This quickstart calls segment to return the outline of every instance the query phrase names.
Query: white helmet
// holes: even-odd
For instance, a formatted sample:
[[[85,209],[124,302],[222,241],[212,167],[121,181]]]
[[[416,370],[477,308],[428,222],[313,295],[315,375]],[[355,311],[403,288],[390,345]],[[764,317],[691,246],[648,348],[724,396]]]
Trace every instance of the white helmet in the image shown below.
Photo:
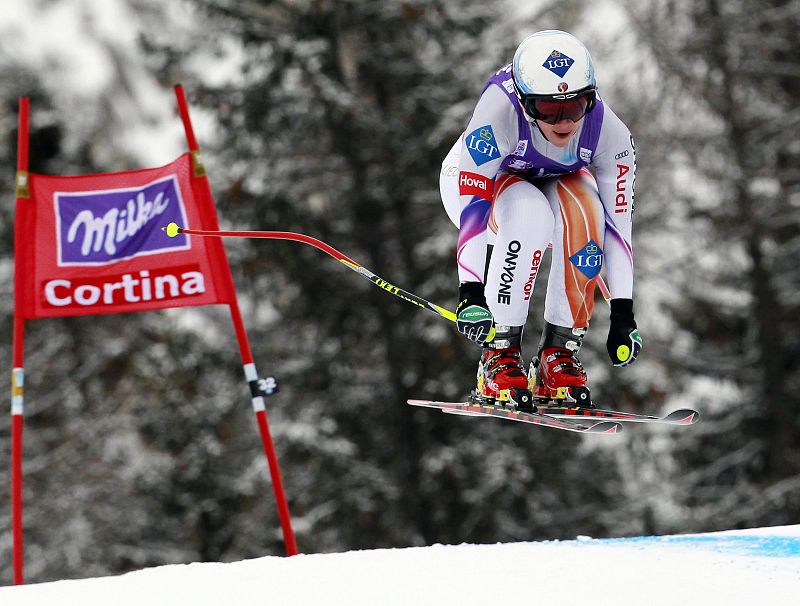
[[[568,118],[576,121],[596,105],[596,85],[594,67],[589,52],[579,40],[570,34],[559,30],[546,30],[532,34],[521,43],[515,53],[512,65],[513,81],[515,92],[526,112],[532,119],[545,119]],[[566,112],[566,116],[554,115],[551,111],[543,116],[536,108],[536,100],[564,101],[582,98],[580,103]],[[574,119],[582,107],[582,113]]]

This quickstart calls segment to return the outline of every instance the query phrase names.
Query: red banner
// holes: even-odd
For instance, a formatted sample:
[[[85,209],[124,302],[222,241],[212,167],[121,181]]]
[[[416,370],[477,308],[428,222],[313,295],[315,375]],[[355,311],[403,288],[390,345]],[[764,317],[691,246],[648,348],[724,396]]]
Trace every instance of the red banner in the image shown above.
[[[28,175],[30,198],[18,198],[14,236],[22,241],[16,260],[16,272],[21,272],[15,294],[16,312],[28,319],[49,317],[128,312],[232,302],[235,298],[224,249],[219,239],[195,238],[182,234],[170,239],[161,228],[173,221],[182,226],[218,230],[216,210],[205,185],[193,175],[191,156],[187,153],[165,167],[117,173],[66,177],[32,174]]]

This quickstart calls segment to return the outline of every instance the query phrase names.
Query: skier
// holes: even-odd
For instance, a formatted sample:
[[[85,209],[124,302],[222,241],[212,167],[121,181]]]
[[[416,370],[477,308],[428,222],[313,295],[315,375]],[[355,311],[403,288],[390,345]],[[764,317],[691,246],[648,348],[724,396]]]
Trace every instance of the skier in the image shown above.
[[[611,294],[611,323],[606,345],[613,365],[622,367],[635,361],[643,344],[632,311],[633,264],[631,238],[635,169],[634,142],[627,127],[598,96],[591,56],[580,40],[563,31],[547,30],[528,36],[517,49],[512,63],[497,71],[486,84],[467,127],[444,160],[440,180],[441,197],[449,217],[460,230],[457,248],[459,299],[456,311],[458,331],[484,348],[479,364],[477,398],[492,403],[517,402],[518,395],[533,387],[533,397],[562,400],[586,407],[592,407],[586,374],[577,356],[593,312],[596,278],[604,265]],[[528,375],[521,360],[522,332],[542,258],[549,243],[553,252],[545,302],[544,329]],[[487,245],[494,246],[486,271]]]

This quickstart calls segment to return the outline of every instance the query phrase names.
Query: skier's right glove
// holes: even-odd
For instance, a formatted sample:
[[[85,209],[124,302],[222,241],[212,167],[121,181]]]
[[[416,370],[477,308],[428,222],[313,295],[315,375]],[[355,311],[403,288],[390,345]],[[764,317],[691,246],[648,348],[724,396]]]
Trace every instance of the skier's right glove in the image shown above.
[[[484,285],[478,282],[467,282],[461,284],[459,288],[459,301],[456,311],[458,330],[470,340],[480,345],[493,340],[495,332],[493,315],[488,308],[484,292]]]
[[[607,349],[613,365],[620,367],[632,364],[638,356],[643,346],[643,340],[637,328],[633,312],[633,301],[629,299],[612,299],[610,303],[611,311],[609,332],[607,342]]]

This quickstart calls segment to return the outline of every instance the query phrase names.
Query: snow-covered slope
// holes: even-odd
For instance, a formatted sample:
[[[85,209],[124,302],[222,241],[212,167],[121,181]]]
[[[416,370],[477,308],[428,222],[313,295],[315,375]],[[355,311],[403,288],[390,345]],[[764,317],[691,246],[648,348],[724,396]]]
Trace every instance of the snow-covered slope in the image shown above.
[[[569,604],[598,606],[715,605],[777,605],[798,603],[800,592],[800,525],[709,534],[598,540],[582,537],[572,541],[478,545],[441,546],[298,556],[290,558],[268,557],[228,564],[209,563],[158,567],[114,577],[48,583],[0,589],[0,603],[4,606],[132,606],[169,604],[250,606],[270,604],[373,605]]]

